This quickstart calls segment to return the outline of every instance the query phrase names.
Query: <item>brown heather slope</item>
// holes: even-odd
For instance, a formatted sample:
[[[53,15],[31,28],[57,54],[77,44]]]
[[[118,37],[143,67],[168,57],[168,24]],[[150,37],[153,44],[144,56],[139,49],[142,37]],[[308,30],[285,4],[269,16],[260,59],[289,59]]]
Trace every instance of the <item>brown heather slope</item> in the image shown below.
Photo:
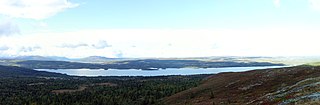
[[[204,80],[203,80],[202,84],[197,87],[184,91],[163,99],[165,104],[178,105],[245,105],[247,104],[252,105],[257,105],[290,104],[310,104],[319,105],[320,93],[320,67],[306,66],[298,66],[296,67],[292,67],[272,69],[258,70],[249,71],[245,72],[234,72],[216,74],[211,76]]]

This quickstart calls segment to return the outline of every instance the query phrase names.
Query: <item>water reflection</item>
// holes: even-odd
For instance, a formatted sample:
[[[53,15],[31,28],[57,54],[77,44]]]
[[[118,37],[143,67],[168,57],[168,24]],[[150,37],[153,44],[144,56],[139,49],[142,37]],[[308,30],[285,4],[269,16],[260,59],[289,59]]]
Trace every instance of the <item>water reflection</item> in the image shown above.
[[[204,74],[214,74],[222,72],[237,72],[253,70],[260,69],[273,68],[277,68],[286,67],[284,66],[268,66],[264,67],[235,67],[215,68],[205,68],[207,69],[201,68],[181,68],[179,69],[175,68],[171,68],[155,70],[146,70],[126,69],[121,70],[117,69],[110,69],[106,70],[100,69],[36,69],[40,71],[44,71],[60,73],[77,76],[155,76],[174,75],[185,75]]]

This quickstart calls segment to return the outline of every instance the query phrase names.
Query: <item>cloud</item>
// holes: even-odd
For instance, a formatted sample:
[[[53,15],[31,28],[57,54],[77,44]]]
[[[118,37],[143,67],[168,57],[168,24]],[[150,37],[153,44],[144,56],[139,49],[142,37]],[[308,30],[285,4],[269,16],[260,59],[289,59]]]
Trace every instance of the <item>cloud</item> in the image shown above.
[[[208,56],[289,56],[298,56],[303,55],[307,56],[318,55],[320,54],[320,49],[316,49],[320,42],[318,42],[320,31],[316,29],[308,29],[302,30],[298,28],[290,28],[286,29],[274,28],[269,29],[267,28],[258,29],[210,29],[206,30],[196,29],[192,30],[188,29],[176,29],[172,30],[160,29],[116,29],[94,30],[79,30],[74,32],[48,33],[45,34],[41,33],[0,38],[0,45],[6,45],[11,49],[4,51],[0,51],[1,55],[10,55],[14,56],[21,55],[61,56],[76,58],[91,56],[95,55],[99,56],[114,57],[185,57]],[[42,49],[35,49],[31,46],[38,46]],[[169,48],[168,44],[173,44]]]
[[[122,51],[115,51],[113,55],[117,58],[123,58],[123,57],[124,53],[123,55]]]
[[[20,30],[17,24],[16,24],[11,20],[7,19],[1,22],[0,23],[0,36],[7,36],[16,34],[20,34]]]
[[[113,47],[106,42],[108,41],[102,40],[101,39],[98,43],[94,44],[92,44],[92,48],[93,47],[97,49],[103,49],[107,47]]]
[[[11,17],[24,18],[36,19],[38,20],[47,18],[65,10],[65,9],[72,8],[79,6],[79,4],[72,3],[67,0],[1,0],[0,3],[0,14],[6,15]]]
[[[0,51],[4,51],[9,50],[9,47],[7,46],[0,46]]]
[[[274,0],[274,4],[276,7],[280,7],[280,0]]]
[[[80,43],[76,44],[63,44],[57,47],[68,48],[73,48],[86,47],[90,45],[83,43]]]
[[[48,27],[48,24],[44,22],[39,22],[37,25],[40,27]]]
[[[320,0],[309,0],[310,5],[312,9],[319,11],[320,11]]]
[[[30,52],[41,49],[41,47],[39,46],[22,46],[24,47],[20,47],[19,52]]]
[[[109,47],[113,47],[107,43],[108,42],[104,40],[100,40],[98,41],[94,41],[93,44],[89,42],[85,43],[83,42],[74,44],[70,43],[66,44],[68,43],[64,43],[64,44],[58,46],[58,47],[63,48],[77,48],[84,47],[98,49],[103,49]]]

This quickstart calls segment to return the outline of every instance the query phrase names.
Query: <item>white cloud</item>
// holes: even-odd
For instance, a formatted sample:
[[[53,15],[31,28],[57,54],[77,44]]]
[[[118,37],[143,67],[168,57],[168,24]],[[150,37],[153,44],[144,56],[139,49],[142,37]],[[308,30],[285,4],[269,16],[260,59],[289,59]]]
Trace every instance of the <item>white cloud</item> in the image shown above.
[[[41,47],[37,46],[23,46],[19,48],[18,52],[33,52],[33,51],[41,49]]]
[[[6,15],[12,17],[24,18],[39,19],[44,19],[54,15],[58,13],[59,12],[61,12],[66,9],[71,8],[77,7],[80,4],[75,4],[70,2],[67,0],[1,0],[0,3],[0,14]]]
[[[276,7],[280,7],[280,0],[274,0],[274,4]]]
[[[4,51],[9,50],[9,47],[5,46],[0,46],[0,51]]]
[[[6,36],[18,34],[20,33],[20,30],[17,24],[10,19],[6,19],[0,22],[0,36]]]
[[[309,0],[311,8],[315,10],[320,11],[320,0]]]
[[[44,22],[39,22],[38,25],[40,27],[48,27],[48,24]]]
[[[95,44],[92,44],[92,48],[93,47],[97,49],[103,49],[107,47],[113,47],[106,42],[108,41],[103,40],[99,40],[101,41],[97,41],[99,42]]]
[[[113,47],[107,43],[108,42],[104,40],[100,40],[96,42],[91,44],[90,43],[78,42],[64,43],[61,45],[60,45],[56,47],[67,48],[74,48],[85,47],[99,49],[103,49],[109,47]]]
[[[116,57],[182,57],[205,56],[225,56],[229,55],[240,56],[266,56],[315,55],[320,55],[320,49],[316,46],[320,44],[320,42],[316,40],[319,38],[320,31],[310,29],[306,30],[298,29],[280,29],[267,29],[233,30],[229,29],[223,30],[164,30],[141,29],[97,30],[84,30],[73,32],[40,34],[6,37],[0,38],[0,45],[4,45],[8,47],[7,50],[0,52],[4,55],[31,55],[54,56],[63,56],[75,58],[97,55],[97,56]],[[86,46],[72,48],[64,47],[60,47],[65,43],[72,45],[76,45],[80,44]],[[34,50],[21,51],[21,48],[34,48],[31,46],[40,46]],[[109,45],[106,47],[102,47],[96,48],[92,45],[98,45],[100,41],[104,45]],[[167,46],[169,42],[172,46]]]
[[[64,43],[61,45],[57,47],[66,48],[73,48],[86,47],[89,45],[84,43],[79,43],[73,44],[75,43],[70,43],[68,44]]]

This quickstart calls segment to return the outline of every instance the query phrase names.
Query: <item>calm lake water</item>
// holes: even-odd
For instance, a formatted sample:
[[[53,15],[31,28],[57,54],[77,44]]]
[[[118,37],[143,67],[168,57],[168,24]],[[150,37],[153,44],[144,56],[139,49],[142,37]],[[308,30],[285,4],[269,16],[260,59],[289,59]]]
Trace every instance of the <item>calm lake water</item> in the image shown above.
[[[148,71],[148,70],[125,69],[120,69],[122,70],[116,69],[111,69],[107,70],[99,69],[35,69],[39,71],[44,71],[60,73],[69,75],[78,76],[157,76],[176,75],[186,75],[205,74],[214,74],[224,72],[239,72],[252,70],[261,69],[272,68],[276,68],[287,67],[285,66],[266,66],[264,67],[235,67],[215,68],[206,68],[208,69],[200,68],[181,68],[179,69],[175,68],[171,68],[155,70]]]

